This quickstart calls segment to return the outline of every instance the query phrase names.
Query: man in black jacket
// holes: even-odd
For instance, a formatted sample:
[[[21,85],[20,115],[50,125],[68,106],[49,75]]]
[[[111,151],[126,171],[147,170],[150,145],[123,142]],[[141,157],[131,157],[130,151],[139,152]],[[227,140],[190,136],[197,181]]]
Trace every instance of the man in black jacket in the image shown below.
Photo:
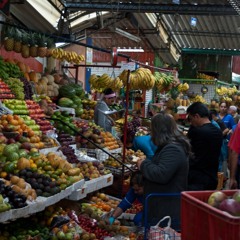
[[[209,110],[204,104],[199,102],[196,102],[188,107],[187,112],[189,121],[191,125],[188,134],[192,146],[192,150],[194,154],[194,157],[190,158],[189,167],[188,186],[188,190],[214,190],[217,188],[218,180],[217,172],[218,174],[219,157],[221,149],[223,137],[221,130],[216,127],[210,122],[209,117]]]

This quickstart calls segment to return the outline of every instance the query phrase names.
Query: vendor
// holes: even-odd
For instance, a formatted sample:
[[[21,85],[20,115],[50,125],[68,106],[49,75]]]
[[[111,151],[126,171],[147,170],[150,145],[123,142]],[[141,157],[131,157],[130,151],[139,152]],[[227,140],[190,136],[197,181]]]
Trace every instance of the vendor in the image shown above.
[[[110,88],[108,88],[103,91],[103,98],[96,104],[94,112],[94,122],[101,127],[106,131],[111,132],[112,130],[112,126],[116,125],[115,124],[113,119],[109,116],[104,113],[107,111],[111,111],[109,108],[110,105],[114,104],[116,99],[116,95],[114,91]]]
[[[132,204],[137,200],[141,203],[143,204],[143,176],[141,172],[139,171],[132,173],[132,175],[130,181],[130,189],[127,193],[125,197],[119,204],[115,210],[113,212],[108,220],[108,221],[112,225],[116,218],[117,218],[128,209],[131,208]],[[137,226],[141,226],[142,224],[142,211],[140,211],[140,212],[136,214],[133,220],[134,224]]]

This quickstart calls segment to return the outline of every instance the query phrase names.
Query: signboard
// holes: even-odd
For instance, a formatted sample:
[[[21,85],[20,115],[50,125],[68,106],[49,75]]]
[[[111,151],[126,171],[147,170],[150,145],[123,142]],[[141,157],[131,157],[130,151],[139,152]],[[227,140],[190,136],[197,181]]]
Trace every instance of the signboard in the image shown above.
[[[122,60],[121,65],[121,71],[125,70],[129,70],[132,71],[136,70],[136,64],[133,62],[123,62]]]

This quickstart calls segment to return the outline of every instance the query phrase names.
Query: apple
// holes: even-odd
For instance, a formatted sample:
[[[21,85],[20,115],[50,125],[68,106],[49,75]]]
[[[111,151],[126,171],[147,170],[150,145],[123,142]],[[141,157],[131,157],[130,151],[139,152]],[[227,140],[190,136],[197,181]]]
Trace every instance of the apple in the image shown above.
[[[64,232],[63,231],[59,231],[57,234],[58,239],[66,239],[65,236]]]
[[[227,199],[227,195],[221,191],[216,191],[214,192],[209,196],[208,200],[208,204],[214,207],[218,208],[220,204],[223,200]]]
[[[72,240],[73,238],[73,233],[69,232],[65,234],[65,238],[63,239],[68,240]]]
[[[5,143],[7,143],[7,139],[4,135],[0,135],[0,144]]]
[[[240,190],[237,190],[233,195],[232,197],[236,202],[240,203]]]
[[[236,201],[232,198],[228,199],[223,200],[219,206],[219,210],[220,209],[223,211],[225,211],[235,216],[240,216],[240,203]]]

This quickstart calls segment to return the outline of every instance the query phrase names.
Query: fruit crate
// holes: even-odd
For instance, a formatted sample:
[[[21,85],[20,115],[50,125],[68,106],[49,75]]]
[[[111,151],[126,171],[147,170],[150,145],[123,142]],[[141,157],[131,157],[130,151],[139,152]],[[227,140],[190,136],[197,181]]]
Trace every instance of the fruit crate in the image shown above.
[[[181,197],[181,228],[182,240],[213,240],[217,239],[222,240],[240,240],[240,217],[236,217],[228,213],[211,206],[207,203],[209,196],[215,191],[190,191],[188,192],[182,192]],[[237,190],[223,190],[222,192],[228,196],[232,196]]]

